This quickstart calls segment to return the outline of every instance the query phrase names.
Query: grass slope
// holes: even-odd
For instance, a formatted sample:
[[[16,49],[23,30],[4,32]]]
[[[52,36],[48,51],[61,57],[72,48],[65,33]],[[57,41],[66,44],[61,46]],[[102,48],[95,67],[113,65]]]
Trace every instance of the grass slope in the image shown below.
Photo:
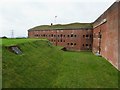
[[[109,63],[104,59],[101,57],[94,56],[91,52],[66,52],[59,50],[59,47],[49,46],[48,42],[44,40],[36,40],[38,41],[34,41],[25,43],[19,43],[18,46],[22,49],[23,55],[17,55],[7,50],[5,44],[3,47],[3,57],[2,55],[3,61],[3,87],[6,88],[19,88],[23,87],[28,88],[50,88],[48,87],[55,88],[61,88],[59,87],[66,88],[77,88],[75,87],[82,88],[105,88],[110,87],[108,88],[118,87],[118,71]]]
[[[40,40],[47,40],[45,39],[14,39],[10,38],[12,39],[0,39],[0,46],[2,44],[4,46],[10,46],[19,44],[24,43],[35,41]]]
[[[92,24],[90,23],[72,23],[70,24],[61,24],[51,25],[53,26],[49,25],[43,25],[37,26],[33,28],[29,29],[32,30],[44,30],[57,29],[73,29],[86,28],[92,28]]]
[[[2,44],[1,46],[2,42],[2,39],[0,39],[0,89],[2,89]]]

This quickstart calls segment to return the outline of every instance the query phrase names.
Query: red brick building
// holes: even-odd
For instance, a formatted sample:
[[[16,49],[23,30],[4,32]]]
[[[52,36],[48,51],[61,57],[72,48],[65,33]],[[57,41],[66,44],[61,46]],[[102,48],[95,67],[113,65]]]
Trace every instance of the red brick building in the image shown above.
[[[93,53],[98,53],[105,58],[114,66],[118,69],[120,70],[120,48],[119,50],[120,44],[120,35],[119,37],[120,31],[120,1],[118,0],[110,7],[94,22],[90,24],[83,23],[71,24],[67,25],[63,25],[61,29],[61,25],[45,26],[40,26],[33,28],[29,30],[28,29],[28,34],[29,38],[46,38],[50,41],[55,45],[58,46],[62,46],[69,50],[74,50],[78,51],[85,50],[92,50]],[[73,27],[74,25],[74,29]]]
[[[54,44],[54,45],[59,46],[65,47],[68,50],[73,50],[77,51],[86,50],[92,50],[92,41],[93,37],[92,39],[93,30],[91,26],[87,27],[87,26],[83,28],[83,26],[81,27],[82,26],[78,27],[74,28],[74,29],[69,27],[65,29],[65,26],[61,25],[58,26],[63,28],[53,28],[57,26],[56,25],[52,25],[54,26],[48,26],[51,28],[44,29],[40,27],[42,26],[40,26],[38,31],[38,27],[36,27],[32,29],[31,28],[28,32],[28,36],[31,38],[46,38]],[[66,25],[69,26],[69,25],[70,24]],[[77,25],[75,24],[73,24],[73,25]],[[79,25],[81,25],[80,23]],[[78,25],[78,22],[77,24]]]

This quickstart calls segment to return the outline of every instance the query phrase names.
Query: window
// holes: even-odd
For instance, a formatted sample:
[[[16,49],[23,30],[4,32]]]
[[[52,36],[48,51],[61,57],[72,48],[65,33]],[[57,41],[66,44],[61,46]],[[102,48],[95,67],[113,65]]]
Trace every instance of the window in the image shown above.
[[[59,43],[59,40],[58,41]]]
[[[45,34],[42,35],[45,37]]]
[[[86,35],[83,35],[83,39],[85,36]]]
[[[64,41],[65,43],[65,40]]]
[[[85,36],[88,37],[88,35]]]
[[[99,34],[98,38],[101,38],[102,36],[100,31]]]
[[[53,36],[56,37],[56,35]]]
[[[88,46],[88,44],[85,45]]]
[[[73,34],[71,34],[71,37],[73,37]]]
[[[53,34],[51,34],[51,37],[53,37]]]
[[[83,45],[84,47],[84,44]]]
[[[58,36],[59,38],[59,35]]]
[[[62,38],[61,41],[62,43]]]
[[[76,45],[76,43],[73,44]]]
[[[69,45],[69,43],[66,44]]]
[[[73,43],[70,44],[73,45]]]
[[[76,35],[73,36],[76,37]]]
[[[65,38],[65,35],[64,36]]]
[[[61,36],[62,38],[62,33]]]
[[[69,35],[68,36],[69,38]]]

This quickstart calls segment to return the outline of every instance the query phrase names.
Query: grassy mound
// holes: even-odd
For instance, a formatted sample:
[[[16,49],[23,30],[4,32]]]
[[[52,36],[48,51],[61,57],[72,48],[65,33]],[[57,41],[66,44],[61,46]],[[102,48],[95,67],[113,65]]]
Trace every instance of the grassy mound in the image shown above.
[[[58,66],[61,62],[62,61],[62,57],[60,51],[54,47],[49,46],[48,42],[46,41],[42,41],[41,40],[37,41],[31,42],[19,44],[18,45],[21,49],[23,53],[23,55],[17,55],[9,51],[3,46],[3,87],[10,87],[8,88],[15,87],[34,87],[52,87],[52,83],[56,78],[58,74]]]
[[[16,44],[19,46],[23,53],[22,55],[17,55],[12,52],[9,51],[6,47],[13,45],[9,40],[9,45],[7,45],[7,43],[8,42],[3,40],[3,47],[2,45],[3,51],[2,59],[3,70],[3,74],[2,72],[3,78],[3,88],[52,88],[101,88],[113,88],[118,87],[118,71],[109,63],[104,58],[93,55],[92,52],[67,52],[61,51],[59,47],[51,46],[47,40],[36,40],[23,42]],[[14,44],[15,46],[15,44],[20,41],[17,38],[17,40]]]
[[[51,25],[53,26],[49,25],[43,25],[37,26],[33,28],[29,29],[32,30],[49,30],[53,29],[51,30],[56,29],[73,29],[86,28],[92,28],[92,24],[90,23],[72,23],[70,24],[61,24]]]

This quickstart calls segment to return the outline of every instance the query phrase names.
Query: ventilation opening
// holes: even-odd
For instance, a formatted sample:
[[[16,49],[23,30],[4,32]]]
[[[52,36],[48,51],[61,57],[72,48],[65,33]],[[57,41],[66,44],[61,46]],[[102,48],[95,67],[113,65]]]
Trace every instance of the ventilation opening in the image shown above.
[[[67,51],[66,47],[65,47],[60,50]]]
[[[18,55],[21,55],[22,53],[22,52],[18,46],[10,46],[9,49],[10,51]]]

